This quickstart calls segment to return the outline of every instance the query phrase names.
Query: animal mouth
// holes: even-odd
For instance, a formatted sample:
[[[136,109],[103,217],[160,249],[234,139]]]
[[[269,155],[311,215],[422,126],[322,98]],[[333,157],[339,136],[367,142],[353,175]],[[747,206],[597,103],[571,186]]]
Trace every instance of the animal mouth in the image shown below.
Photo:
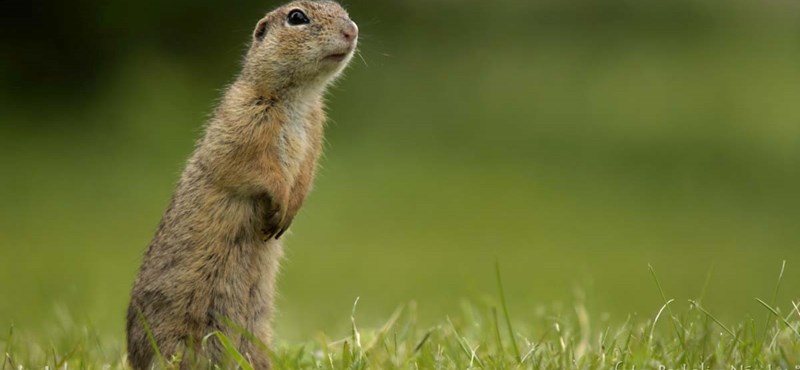
[[[330,54],[323,59],[327,60],[340,62],[341,61],[342,61],[348,56],[349,52],[342,52],[340,53],[336,53]]]
[[[331,53],[324,57],[324,60],[329,61],[337,62],[341,62],[347,58],[352,52],[354,48],[353,47],[349,47],[346,49]]]

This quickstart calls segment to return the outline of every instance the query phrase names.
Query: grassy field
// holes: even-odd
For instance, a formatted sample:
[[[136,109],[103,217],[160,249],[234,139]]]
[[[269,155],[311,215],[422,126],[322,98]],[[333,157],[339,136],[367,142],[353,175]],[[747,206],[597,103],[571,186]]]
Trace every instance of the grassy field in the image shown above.
[[[638,368],[701,363],[797,366],[800,277],[800,103],[800,8],[788,1],[542,1],[454,2],[408,1],[352,4],[351,13],[362,31],[361,56],[330,93],[326,152],[313,192],[287,236],[276,322],[276,363],[345,367],[414,368],[507,367],[525,355],[524,367],[608,367],[619,361]],[[124,315],[132,280],[181,170],[220,91],[236,73],[251,19],[266,5],[244,0],[215,15],[187,0],[171,3],[148,2],[136,11],[108,3],[101,13],[87,12],[80,28],[51,23],[60,41],[75,36],[76,64],[57,74],[59,83],[45,83],[20,68],[0,75],[0,349],[7,354],[4,367],[34,367],[68,361],[70,367],[117,367],[122,360]],[[109,57],[93,60],[81,46],[110,36]],[[162,28],[190,13],[192,35]],[[27,42],[17,54],[66,51]],[[506,300],[499,299],[494,261],[501,264]],[[354,341],[350,317],[357,297],[356,322],[362,341]],[[509,335],[501,301],[506,303],[515,334]],[[779,291],[774,286],[783,260],[787,263]],[[794,329],[775,316],[757,298],[775,309]],[[648,266],[658,271],[663,297]],[[0,68],[15,66],[4,53]],[[103,28],[125,18],[124,27]],[[104,37],[82,37],[96,30]]]
[[[760,299],[755,300],[764,308],[764,322],[753,319],[727,325],[702,306],[703,295],[684,304],[667,298],[655,272],[651,269],[654,285],[664,300],[658,311],[643,315],[629,315],[622,325],[609,324],[608,317],[591,317],[581,299],[575,300],[573,307],[555,307],[540,310],[533,321],[523,322],[512,320],[497,268],[498,296],[480,305],[463,304],[457,315],[445,318],[432,325],[421,324],[416,302],[400,307],[379,327],[364,329],[357,320],[358,298],[354,303],[349,322],[350,334],[342,337],[330,337],[320,332],[314,341],[261,347],[271,356],[275,369],[567,369],[800,369],[800,302],[793,302],[785,311]],[[78,325],[63,315],[58,325],[50,329],[46,340],[17,335],[12,329],[1,343],[5,356],[2,368],[127,368],[123,345],[116,340],[104,338],[89,327]],[[203,340],[219,340],[226,349],[230,363],[226,368],[252,369],[245,354],[239,353],[223,333],[211,333]],[[158,357],[161,368],[178,368],[182,358],[180,354],[170,358]],[[783,275],[782,268],[774,293],[777,297]]]

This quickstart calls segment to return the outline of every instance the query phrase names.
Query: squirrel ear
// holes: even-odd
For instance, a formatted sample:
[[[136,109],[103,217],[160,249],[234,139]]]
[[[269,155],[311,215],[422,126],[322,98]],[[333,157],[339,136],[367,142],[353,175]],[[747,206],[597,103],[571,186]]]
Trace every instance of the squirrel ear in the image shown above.
[[[266,35],[268,23],[267,20],[261,20],[257,25],[254,31],[253,36],[255,40],[255,41],[259,41],[263,40],[264,36]]]

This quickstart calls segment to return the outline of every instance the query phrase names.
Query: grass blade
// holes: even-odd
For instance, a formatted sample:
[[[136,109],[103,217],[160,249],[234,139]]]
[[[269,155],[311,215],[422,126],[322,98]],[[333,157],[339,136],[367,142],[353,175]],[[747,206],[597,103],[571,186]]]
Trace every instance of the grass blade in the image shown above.
[[[522,358],[518,347],[516,341],[514,332],[508,309],[505,295],[502,282],[499,261],[496,261],[495,268],[498,287],[500,296],[501,304],[507,325],[507,330],[508,330],[512,346],[515,355],[518,362],[520,362]]]
[[[705,296],[708,287],[710,283],[711,277],[713,274],[715,266],[712,261],[712,263],[706,275],[706,277],[702,288],[700,294],[698,298],[698,302],[702,302]]]
[[[682,346],[685,351],[685,341],[682,333],[682,329],[679,329],[676,323],[677,319],[670,307],[667,299],[663,289],[651,264],[648,264],[648,268],[655,282],[663,300],[665,306],[666,306],[671,318],[670,322]]]
[[[204,340],[205,342],[211,336],[215,337],[219,341],[223,348],[230,357],[235,360],[239,367],[245,370],[254,370],[252,366],[236,348],[229,338],[221,332],[215,331],[205,337]]]
[[[481,368],[486,368],[482,361],[477,355],[475,351],[470,348],[465,338],[461,336],[455,326],[452,322],[448,316],[447,320],[455,336],[460,347],[464,352],[466,356],[470,359],[470,363],[476,361]]]
[[[8,336],[5,343],[5,355],[3,361],[2,370],[5,370],[7,363],[11,363],[11,367],[14,368],[16,367],[13,362],[10,354],[13,353],[13,349],[14,327],[12,324],[9,329]]]
[[[769,310],[771,314],[769,315],[767,323],[768,321],[769,323],[769,318],[773,315],[781,319],[782,322],[789,328],[799,337],[800,337],[800,333],[797,328],[794,327],[773,308],[765,302],[759,298],[755,298],[756,302],[757,301],[762,305]]]
[[[397,308],[386,322],[378,331],[373,337],[371,341],[364,348],[364,353],[368,352],[384,338],[389,332],[395,324],[404,310],[402,307]],[[353,320],[353,326],[354,324],[354,318]]]
[[[360,360],[362,351],[361,340],[361,336],[359,331],[357,328],[355,318],[355,314],[358,302],[361,297],[356,297],[351,313],[351,322],[353,346],[352,350],[353,352],[353,356],[356,360]]]
[[[732,330],[728,328],[720,321],[710,313],[706,310],[697,302],[693,300],[688,300],[690,304],[694,305],[697,308],[708,317],[734,338],[735,341],[739,341],[738,337]]]
[[[137,308],[137,315],[144,328],[149,341],[155,353],[160,365],[162,369],[167,369],[167,364],[160,350],[152,332],[149,325],[143,315],[141,309]]]
[[[413,352],[414,354],[418,353],[426,342],[428,340],[435,329],[431,329],[427,331],[423,337],[415,347]]]
[[[776,303],[779,290],[783,277],[785,269],[786,264],[786,260],[782,260],[782,264],[778,278],[770,305],[767,307],[772,310],[770,306],[774,306]],[[765,324],[762,339],[762,344],[766,340],[769,326],[769,322],[772,315],[768,314],[765,320]]]
[[[216,316],[219,321],[223,323],[223,325],[233,331],[233,333],[240,335],[249,342],[257,347],[257,349],[267,354],[270,359],[275,360],[277,357],[274,351],[270,347],[254,334],[242,326],[230,319],[224,316]]]
[[[499,320],[497,310],[497,308],[493,306],[492,309],[492,315],[494,327],[495,336],[497,341],[497,345],[501,354],[504,350],[504,348],[502,339],[499,326]]]
[[[665,303],[658,312],[655,318],[654,319],[653,324],[651,328],[650,334],[648,338],[648,342],[651,346],[652,344],[654,332],[655,329],[658,321],[663,312],[668,306],[670,304],[675,301],[673,300],[675,299],[671,299]]]

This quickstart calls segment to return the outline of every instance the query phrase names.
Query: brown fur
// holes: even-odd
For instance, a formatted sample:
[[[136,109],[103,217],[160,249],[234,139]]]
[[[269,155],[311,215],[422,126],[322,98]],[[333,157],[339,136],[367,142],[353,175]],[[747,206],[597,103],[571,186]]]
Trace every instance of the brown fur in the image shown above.
[[[154,366],[156,359],[144,322],[167,361],[175,354],[184,353],[183,366],[189,366],[188,355],[202,353],[213,362],[225,364],[219,343],[212,338],[204,350],[199,345],[207,334],[216,331],[224,332],[257,369],[269,369],[269,359],[257,342],[270,343],[275,279],[282,253],[279,237],[288,228],[310,189],[322,147],[325,116],[322,99],[326,86],[339,75],[351,58],[357,39],[357,28],[343,9],[333,1],[296,1],[272,11],[258,22],[240,75],[225,93],[183,173],[171,202],[147,251],[133,289],[127,318],[128,360],[135,369],[143,369]],[[308,25],[292,26],[285,19],[292,9],[301,9],[311,21]],[[250,340],[229,325],[228,321],[256,336],[257,341]]]

